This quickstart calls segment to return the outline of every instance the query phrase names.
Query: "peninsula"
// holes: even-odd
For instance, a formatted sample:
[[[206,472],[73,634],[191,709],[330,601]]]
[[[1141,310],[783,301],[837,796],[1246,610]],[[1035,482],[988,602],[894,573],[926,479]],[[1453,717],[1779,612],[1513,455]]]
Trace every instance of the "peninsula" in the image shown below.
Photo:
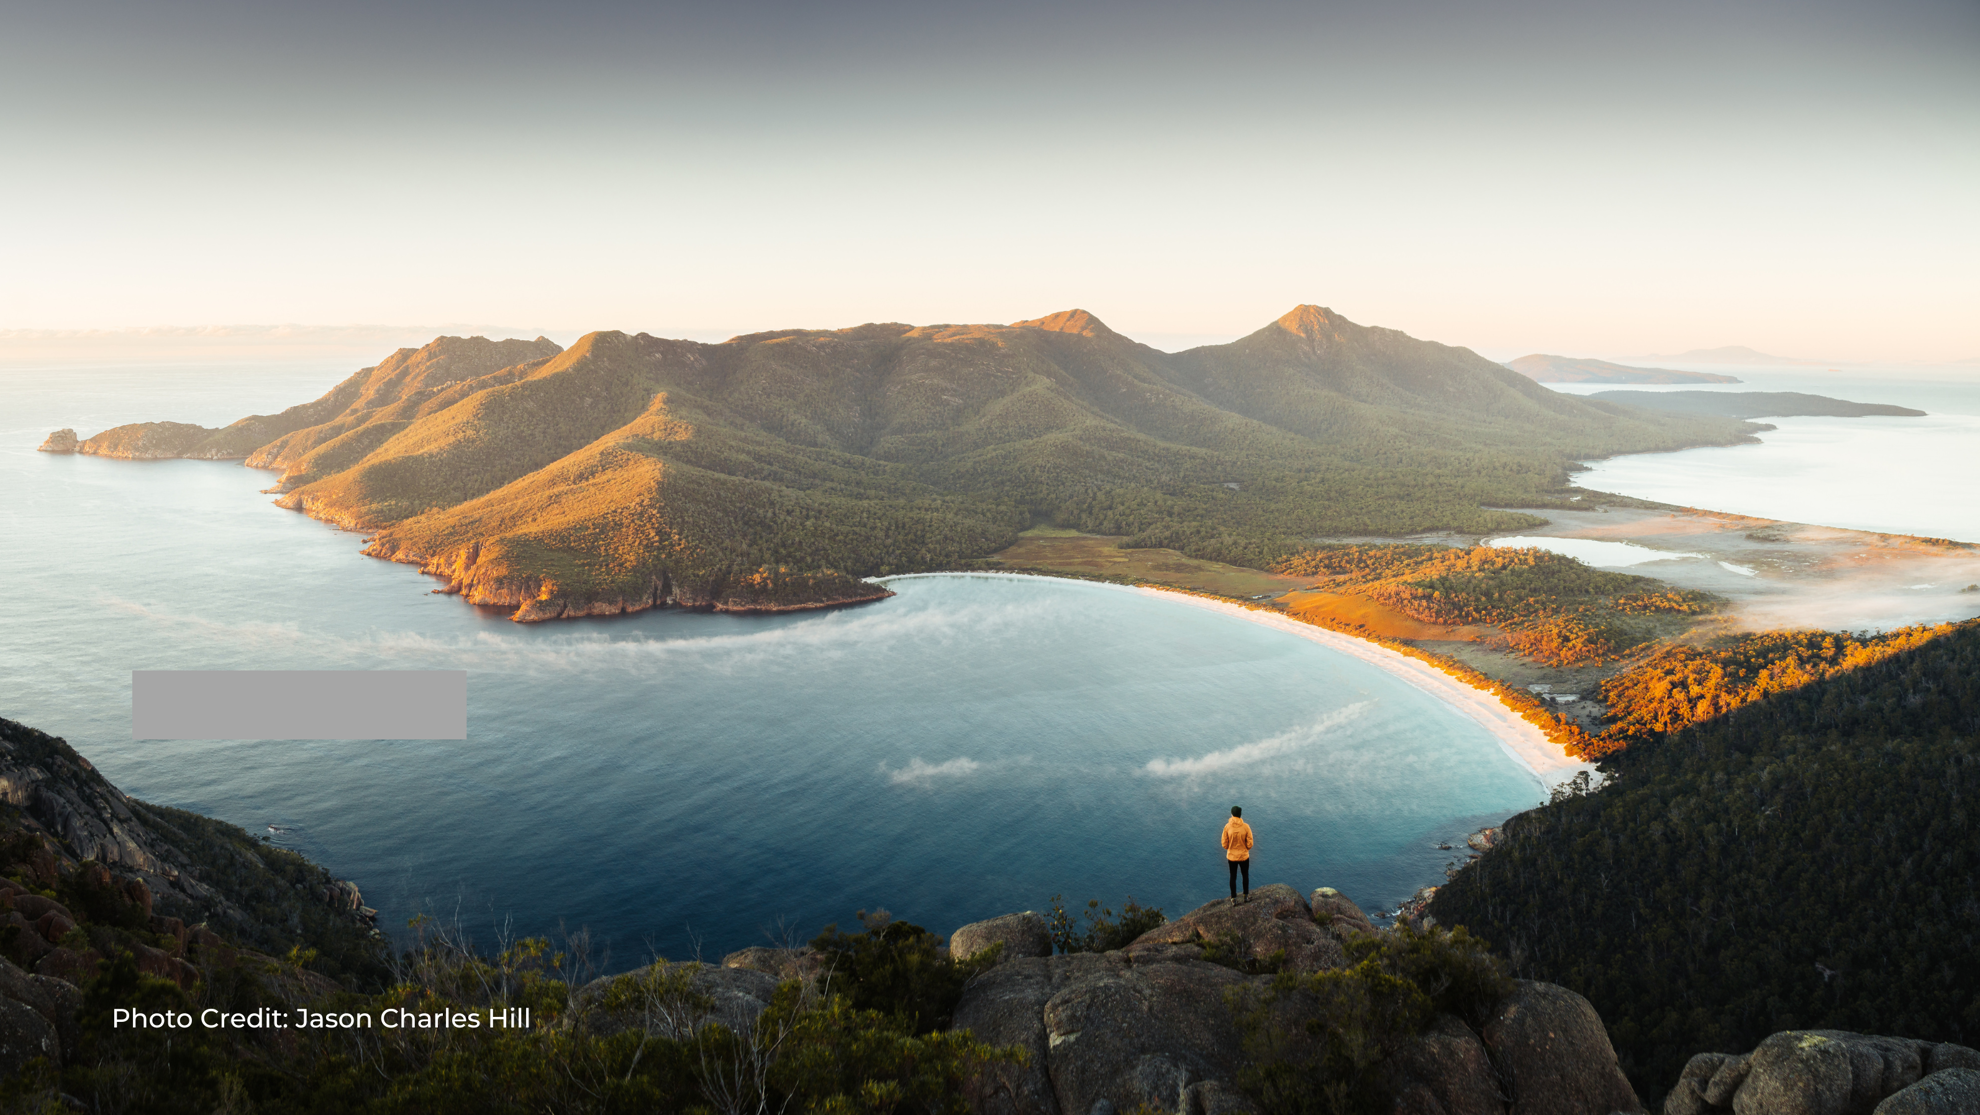
[[[1768,417],[1923,417],[1926,411],[1887,404],[1863,403],[1800,392],[1736,392],[1690,391],[1654,392],[1618,390],[1597,392],[1588,398],[1658,410],[1697,415],[1713,415],[1744,419]]]
[[[1532,354],[1507,362],[1507,367],[1540,383],[1570,383],[1593,382],[1647,384],[1702,383],[1741,383],[1737,377],[1721,374],[1628,366],[1590,358],[1575,358],[1544,354]]]
[[[215,429],[172,423],[135,423],[82,439],[53,437],[44,449],[120,457],[212,457],[278,471],[280,504],[368,536],[368,554],[421,566],[471,603],[511,608],[517,621],[622,613],[664,605],[772,611],[875,599],[871,576],[947,568],[1006,549],[1027,528],[1044,523],[1260,570],[1324,535],[1516,530],[1542,521],[1518,509],[1575,507],[1566,481],[1576,459],[1747,441],[1758,428],[1730,418],[1656,413],[1558,394],[1469,351],[1353,323],[1325,308],[1305,304],[1239,341],[1169,354],[1128,339],[1080,309],[1001,326],[869,324],[841,330],[779,330],[708,344],[599,331],[563,349],[546,339],[442,338],[358,372],[316,401]]]

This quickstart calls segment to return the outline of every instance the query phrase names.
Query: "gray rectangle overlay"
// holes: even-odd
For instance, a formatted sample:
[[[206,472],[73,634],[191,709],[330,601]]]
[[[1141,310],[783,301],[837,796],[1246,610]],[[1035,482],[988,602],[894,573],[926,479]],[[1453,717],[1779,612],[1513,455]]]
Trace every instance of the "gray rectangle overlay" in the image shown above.
[[[466,739],[466,671],[171,671],[132,671],[132,739]]]

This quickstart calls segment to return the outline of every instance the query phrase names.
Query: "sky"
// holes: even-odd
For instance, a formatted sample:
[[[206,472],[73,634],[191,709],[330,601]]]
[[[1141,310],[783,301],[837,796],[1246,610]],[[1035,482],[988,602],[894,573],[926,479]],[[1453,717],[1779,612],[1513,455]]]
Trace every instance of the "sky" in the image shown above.
[[[1161,348],[1249,333],[1301,302],[1503,358],[1532,351],[1617,357],[1735,344],[1808,359],[1939,362],[1980,356],[1980,5],[1970,0],[1673,2],[1105,3],[442,3],[9,0],[0,29],[0,348],[79,331],[154,328],[119,341],[128,351],[195,327],[297,324],[388,332],[461,322],[559,338],[610,328],[707,339],[768,328],[1020,320],[1076,305]]]

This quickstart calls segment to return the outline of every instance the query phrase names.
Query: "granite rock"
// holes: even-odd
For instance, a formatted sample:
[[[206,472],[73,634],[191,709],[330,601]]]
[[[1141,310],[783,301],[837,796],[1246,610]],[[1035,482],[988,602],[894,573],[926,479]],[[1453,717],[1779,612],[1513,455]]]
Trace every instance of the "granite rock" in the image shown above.
[[[1611,1112],[1640,1112],[1644,1109],[1620,1069],[1600,1016],[1583,996],[1551,984],[1520,980],[1483,1029],[1482,1037],[1511,1096],[1511,1115],[1607,1115]]]
[[[1053,948],[1052,939],[1043,919],[1035,912],[1026,911],[969,924],[955,930],[949,941],[950,956],[957,961],[966,960],[995,945],[1002,944],[999,963],[1016,959],[1051,956]]]

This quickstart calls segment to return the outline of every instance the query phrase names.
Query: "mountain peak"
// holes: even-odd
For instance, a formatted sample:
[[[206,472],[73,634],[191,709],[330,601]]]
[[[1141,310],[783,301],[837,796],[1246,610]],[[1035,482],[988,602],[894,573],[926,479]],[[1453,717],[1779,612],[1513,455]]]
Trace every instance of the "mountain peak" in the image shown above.
[[[1339,319],[1330,309],[1310,304],[1301,304],[1278,319],[1275,324],[1286,331],[1311,340],[1315,340],[1336,334]]]
[[[1050,331],[1092,336],[1114,336],[1114,332],[1096,317],[1082,309],[1074,308],[1036,319],[1025,320],[1012,323],[1012,327],[1033,327]]]

